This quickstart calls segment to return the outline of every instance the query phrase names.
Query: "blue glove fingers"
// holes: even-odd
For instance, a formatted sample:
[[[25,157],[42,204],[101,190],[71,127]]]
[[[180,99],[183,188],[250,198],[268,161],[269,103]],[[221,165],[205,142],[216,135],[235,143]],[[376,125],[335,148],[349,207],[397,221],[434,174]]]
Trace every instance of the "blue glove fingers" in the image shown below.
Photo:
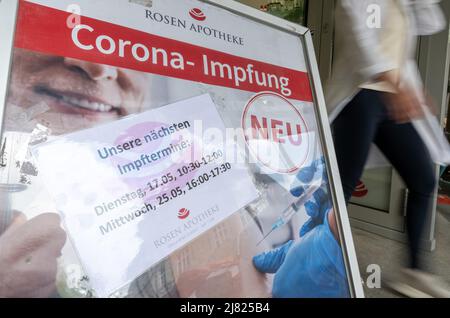
[[[323,218],[324,214],[332,207],[332,203],[329,197],[328,192],[326,189],[322,188],[316,191],[313,196],[318,206],[319,214],[318,212],[319,217]]]
[[[322,187],[323,188],[320,188],[314,192],[313,196],[316,201],[317,204],[320,205],[327,200],[328,200],[328,191]]]
[[[326,175],[325,162],[323,158],[317,159],[309,166],[301,169],[296,176],[296,177],[303,185],[291,189],[291,194],[296,197],[300,197],[304,193],[307,186],[314,180],[320,178],[326,181]]]
[[[324,216],[332,207],[331,201],[328,200],[327,202],[323,203],[320,207],[319,213],[321,221],[322,219],[323,221]],[[323,223],[322,221],[321,223]]]
[[[312,218],[317,218],[321,215],[319,215],[320,210],[319,206],[315,203],[311,201],[307,201],[304,206],[308,216],[309,216]]]
[[[280,267],[283,263],[287,254],[287,253],[291,246],[294,241],[291,240],[279,247],[270,251],[262,253],[253,257],[253,264],[258,271],[264,273],[273,273],[277,272]]]
[[[290,191],[292,195],[296,197],[300,197],[305,191],[309,184],[307,185],[301,185],[291,189]],[[327,198],[327,191],[323,189],[318,189],[313,195],[317,202],[321,202],[323,200]],[[304,182],[309,182],[313,179],[312,178],[308,181],[301,181]]]
[[[318,225],[315,219],[310,218],[301,228],[299,234],[300,237],[302,237],[306,235],[306,234],[312,230]]]
[[[290,193],[295,197],[300,197],[305,192],[305,188],[304,186],[300,186],[295,188],[294,188],[290,190]]]
[[[300,171],[297,175],[297,179],[304,183],[310,183],[313,178],[315,174],[316,170],[316,168],[314,164],[312,164],[312,165],[302,169]]]
[[[317,226],[323,224],[326,213],[332,208],[327,205],[322,205],[319,209],[318,207],[317,209],[315,204],[310,202],[305,203],[305,208],[307,212],[307,214],[312,217],[301,227],[299,234],[301,238],[302,237]]]
[[[343,258],[342,250],[331,232],[326,216],[324,224],[317,226],[301,240],[297,242],[292,246],[287,254],[283,263],[275,275],[273,286],[273,297],[287,297],[291,298],[302,297],[350,297]]]

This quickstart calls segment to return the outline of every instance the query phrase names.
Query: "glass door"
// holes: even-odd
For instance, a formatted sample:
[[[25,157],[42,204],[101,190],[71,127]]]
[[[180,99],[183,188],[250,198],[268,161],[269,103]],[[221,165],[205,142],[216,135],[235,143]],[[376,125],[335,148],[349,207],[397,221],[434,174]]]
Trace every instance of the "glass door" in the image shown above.
[[[402,240],[406,239],[404,231],[405,225],[405,210],[408,192],[400,177],[392,167],[366,170],[355,191],[348,208],[353,226],[360,228],[394,239]],[[449,31],[448,27],[444,31],[431,37],[420,38],[418,43],[417,60],[426,88],[440,111],[442,122],[445,112],[444,108],[448,79],[448,67],[450,60],[448,43]],[[334,21],[334,10],[335,0],[317,0],[323,3],[322,9],[320,45],[320,54],[319,65],[323,81],[327,79],[330,73],[333,55],[334,34],[333,29],[335,24],[340,21]],[[427,228],[424,238],[423,247],[429,250],[434,249],[434,220],[436,212],[435,203],[427,222]],[[441,6],[448,20],[450,13],[450,2],[444,1]]]
[[[365,171],[355,190],[351,199],[348,209],[350,217],[353,219],[353,223],[365,229],[372,230],[380,234],[388,230],[403,232],[404,226],[405,205],[407,192],[403,185],[400,177],[392,167],[384,167],[386,168],[369,169]]]

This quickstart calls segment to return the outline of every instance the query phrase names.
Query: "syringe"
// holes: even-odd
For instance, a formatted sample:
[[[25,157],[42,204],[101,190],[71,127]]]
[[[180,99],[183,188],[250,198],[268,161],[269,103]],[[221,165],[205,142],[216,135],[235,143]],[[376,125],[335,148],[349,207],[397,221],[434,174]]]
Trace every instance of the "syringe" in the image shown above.
[[[262,240],[257,243],[257,246],[263,242],[266,238],[276,230],[289,222],[301,206],[303,206],[320,187],[322,183],[314,183],[308,186],[306,190],[298,201],[293,203],[286,208],[276,220],[272,226],[270,231],[262,238]]]

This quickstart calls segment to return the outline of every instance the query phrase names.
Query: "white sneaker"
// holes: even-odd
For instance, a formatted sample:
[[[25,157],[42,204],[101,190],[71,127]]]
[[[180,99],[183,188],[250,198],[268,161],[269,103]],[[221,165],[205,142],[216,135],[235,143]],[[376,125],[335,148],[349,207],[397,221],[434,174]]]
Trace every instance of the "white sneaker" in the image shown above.
[[[450,288],[444,284],[440,278],[422,271],[413,269],[401,269],[401,279],[397,280],[389,279],[385,281],[388,287],[399,293],[411,298],[450,298]]]

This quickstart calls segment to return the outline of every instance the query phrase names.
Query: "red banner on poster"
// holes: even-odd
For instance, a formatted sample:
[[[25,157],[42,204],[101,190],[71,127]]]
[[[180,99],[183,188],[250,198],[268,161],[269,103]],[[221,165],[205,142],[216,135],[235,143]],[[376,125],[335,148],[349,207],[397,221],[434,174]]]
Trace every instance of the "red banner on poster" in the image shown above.
[[[312,101],[312,93],[307,73],[237,56],[214,50],[158,36],[110,23],[86,17],[80,17],[80,23],[73,27],[69,27],[67,21],[73,17],[71,13],[43,6],[21,0],[17,28],[15,47],[65,57],[77,59],[150,73],[198,82],[254,92],[267,91],[277,92],[288,98],[310,102]]]

